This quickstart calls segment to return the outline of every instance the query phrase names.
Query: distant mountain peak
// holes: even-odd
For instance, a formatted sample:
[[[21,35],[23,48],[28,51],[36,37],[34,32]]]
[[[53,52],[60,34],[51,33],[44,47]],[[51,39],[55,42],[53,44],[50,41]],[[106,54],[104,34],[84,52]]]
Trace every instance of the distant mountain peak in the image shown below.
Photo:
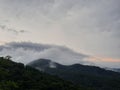
[[[110,83],[114,84],[114,82],[115,80],[119,80],[115,82],[118,83],[120,83],[120,75],[119,73],[104,69],[105,68],[101,68],[96,66],[83,65],[78,63],[71,65],[63,65],[52,61],[48,59],[39,59],[34,61],[27,65],[33,66],[32,67],[49,74],[53,75],[58,76],[63,79],[73,82],[73,83],[82,85],[86,87],[91,87],[96,89],[94,90],[113,90],[113,87],[114,88],[114,90],[119,90],[117,89],[120,88],[118,84],[115,84],[118,87],[114,87],[110,86],[109,83]],[[101,88],[105,88],[106,89],[101,89]],[[86,83],[87,82],[89,83]]]
[[[56,68],[57,67],[56,63],[51,61],[49,64],[49,67],[52,68]]]
[[[25,65],[21,63],[17,63],[10,60],[9,59],[9,58],[0,57],[0,90],[81,90],[81,87],[77,87],[70,82],[64,80],[54,76],[41,72],[35,69],[30,67],[31,66],[25,66]],[[49,60],[41,60],[40,62],[46,61],[44,62],[49,62]],[[85,90],[87,90],[86,88]]]
[[[28,65],[32,66],[41,71],[43,71],[48,68],[57,68],[57,63],[52,61],[48,59],[40,59],[33,61],[28,64]]]

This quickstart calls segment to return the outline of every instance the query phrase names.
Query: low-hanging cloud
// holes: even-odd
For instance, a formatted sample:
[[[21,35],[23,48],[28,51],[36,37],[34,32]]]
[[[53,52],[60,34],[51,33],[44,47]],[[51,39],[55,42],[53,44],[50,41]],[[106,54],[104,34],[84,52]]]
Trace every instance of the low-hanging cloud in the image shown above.
[[[0,48],[0,56],[4,56],[8,55],[12,56],[14,61],[18,62],[22,62],[22,63],[26,64],[34,60],[42,58],[46,59],[50,59],[54,61],[59,63],[68,65],[71,64],[77,63],[86,64],[90,64],[90,62],[89,61],[85,61],[85,58],[88,58],[89,56],[84,54],[78,53],[64,46],[51,45],[39,44],[27,42],[23,42],[19,43],[15,42],[10,42],[12,43],[8,43],[4,45],[1,45]]]

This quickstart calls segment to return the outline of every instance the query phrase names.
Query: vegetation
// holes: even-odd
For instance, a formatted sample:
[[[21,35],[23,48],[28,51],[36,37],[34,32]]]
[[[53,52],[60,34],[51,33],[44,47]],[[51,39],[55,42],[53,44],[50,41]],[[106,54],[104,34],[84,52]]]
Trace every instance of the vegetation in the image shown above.
[[[51,68],[49,64],[50,62],[50,60],[40,59],[41,60],[37,60],[30,63],[29,65],[35,68],[37,67],[42,68],[39,70],[43,70],[43,71],[52,75],[54,75],[58,76],[63,79],[66,80],[70,81],[81,86],[81,85],[88,88],[94,88],[96,90],[120,90],[120,73],[118,73],[111,71],[100,68],[99,67],[91,66],[76,64],[67,66],[56,63],[54,63],[56,67],[57,68]]]
[[[24,66],[24,64],[11,61],[11,57],[7,57],[0,57],[0,90],[120,90],[120,73],[118,73],[107,70],[102,69],[98,67],[92,66],[86,66],[78,64],[67,66],[62,65],[55,63],[56,67],[57,68],[50,68],[49,64],[50,60],[46,61],[44,60],[39,62],[37,61],[36,63],[32,63],[31,66],[36,66],[40,68],[45,71],[45,72],[37,70],[32,67],[28,66]],[[46,74],[46,72],[49,73],[49,74]],[[53,75],[57,75],[55,76],[51,76]],[[71,83],[72,81],[74,83]],[[67,81],[64,80],[69,80]],[[51,75],[49,75],[50,73]],[[69,82],[70,80],[71,82]],[[57,77],[58,76],[60,77]],[[61,78],[63,79],[60,79]]]
[[[86,90],[88,89],[77,87],[79,86],[76,86],[71,83],[54,76],[49,75],[45,73],[39,71],[35,69],[28,66],[25,66],[21,63],[16,63],[12,61],[11,61],[9,57],[5,58],[4,57],[0,57],[0,90]]]

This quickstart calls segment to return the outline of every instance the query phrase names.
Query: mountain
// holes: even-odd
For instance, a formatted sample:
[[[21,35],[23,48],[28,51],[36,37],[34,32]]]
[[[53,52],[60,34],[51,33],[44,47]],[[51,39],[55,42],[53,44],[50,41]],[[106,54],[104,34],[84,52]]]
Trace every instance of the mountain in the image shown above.
[[[120,73],[120,68],[109,68],[107,67],[104,69],[109,70]]]
[[[120,73],[115,72],[108,70],[106,70],[102,68],[94,66],[90,66],[78,64],[68,65],[62,65],[60,64],[47,59],[40,59],[29,63],[28,65],[35,68],[39,70],[50,74],[53,75],[59,76],[59,77],[72,82],[76,84],[81,85],[85,87],[90,87],[95,89],[96,90],[120,90]]]
[[[88,90],[86,89],[80,88],[69,82],[61,79],[57,77],[49,75],[33,68],[29,66],[23,66],[25,65],[21,63],[17,63],[12,61],[8,58],[0,57],[0,90]]]
[[[120,74],[120,68],[111,68],[112,71],[119,72]]]
[[[120,68],[113,68],[112,70],[116,72],[119,72],[120,74]]]

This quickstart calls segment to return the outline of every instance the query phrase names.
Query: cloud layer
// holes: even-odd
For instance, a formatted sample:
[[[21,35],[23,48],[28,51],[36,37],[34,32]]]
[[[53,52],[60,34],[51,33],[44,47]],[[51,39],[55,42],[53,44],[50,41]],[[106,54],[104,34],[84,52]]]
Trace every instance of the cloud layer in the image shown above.
[[[71,49],[64,46],[53,45],[43,44],[34,43],[28,42],[10,42],[12,43],[7,43],[3,45],[0,45],[0,56],[4,56],[8,55],[12,56],[14,61],[18,62],[22,62],[22,63],[26,64],[34,60],[42,58],[45,59],[49,59],[56,62],[60,63],[64,65],[68,65],[78,63],[88,65],[93,65],[103,67],[114,67],[118,68],[120,64],[120,59],[111,58],[109,57],[105,57],[93,56],[81,53],[76,52]]]
[[[25,30],[17,30],[13,28],[11,28],[5,25],[0,25],[1,30],[14,33],[15,34],[23,33],[27,31]]]
[[[77,63],[86,64],[90,64],[90,62],[84,60],[84,59],[89,57],[88,55],[77,53],[72,50],[68,48],[63,46],[49,45],[39,44],[27,42],[18,43],[14,42],[10,43],[8,43],[4,45],[0,46],[0,56],[4,56],[9,55],[13,57],[13,61],[14,60],[18,62],[21,62],[26,64],[30,62],[31,61],[42,58],[46,59],[50,59],[56,62],[58,62],[62,64],[70,64]]]

